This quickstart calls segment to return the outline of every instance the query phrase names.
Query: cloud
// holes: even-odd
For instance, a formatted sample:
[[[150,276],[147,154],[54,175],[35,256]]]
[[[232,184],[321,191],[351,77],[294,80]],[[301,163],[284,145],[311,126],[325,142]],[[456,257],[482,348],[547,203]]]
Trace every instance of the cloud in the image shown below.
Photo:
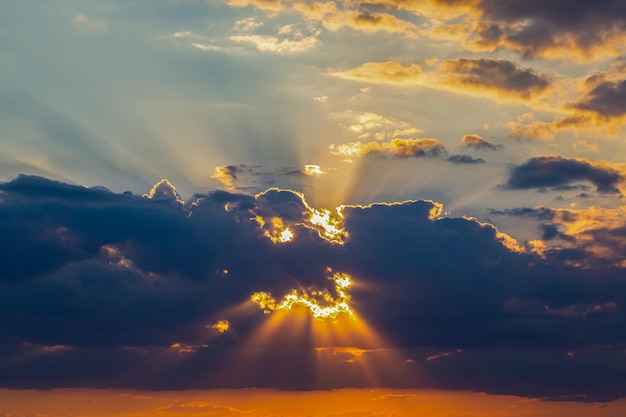
[[[582,99],[572,105],[576,109],[594,113],[599,116],[606,118],[621,117],[626,115],[626,80],[614,81],[603,81],[605,80],[593,84],[595,85],[588,91]]]
[[[583,60],[591,59],[597,56],[616,56],[621,53],[626,27],[626,9],[619,0],[609,0],[600,7],[596,2],[589,0],[577,2],[573,7],[557,8],[552,3],[518,0],[503,2],[495,0],[477,2],[476,7],[481,14],[480,23],[474,31],[476,38],[472,44],[480,49],[492,51],[499,47],[504,47],[518,51],[526,57],[566,57]]]
[[[327,74],[337,77],[356,81],[373,83],[388,84],[407,84],[419,82],[421,80],[423,72],[420,66],[416,64],[405,66],[393,61],[385,62],[367,62],[356,68],[344,71],[331,71]]]
[[[551,83],[544,75],[540,74],[529,68],[524,68],[513,62],[501,59],[483,58],[478,59],[459,58],[445,60],[439,66],[438,71],[439,83],[455,90],[460,90],[473,95],[490,95],[500,99],[511,99],[527,101],[538,97],[546,92]]]
[[[317,46],[318,42],[319,42],[316,36],[308,36],[295,39],[280,39],[277,37],[265,35],[237,35],[229,37],[229,40],[240,43],[252,43],[261,52],[267,52],[281,54],[288,54],[304,52]]]
[[[361,114],[351,111],[336,113],[332,115],[341,121],[340,124],[348,133],[354,134],[357,138],[362,140],[369,138],[375,139],[379,141],[395,139],[409,139],[422,132],[422,130],[404,121],[391,118],[372,112],[366,112]]]
[[[300,12],[305,20],[321,22],[325,28],[332,31],[336,31],[346,27],[356,30],[366,32],[373,32],[384,31],[392,33],[400,33],[408,35],[417,33],[417,27],[409,21],[398,17],[392,14],[375,12],[359,7],[362,5],[345,2],[337,2],[333,1],[323,2],[310,2],[299,0],[293,2],[292,9]]]
[[[415,157],[437,157],[445,153],[445,147],[437,139],[431,138],[425,138],[421,139],[394,139],[388,142],[381,142],[377,141],[363,142],[358,141],[350,143],[337,145],[330,145],[331,153],[335,155],[345,156],[349,159],[358,158],[365,156],[391,156],[400,158]]]
[[[214,168],[214,172],[210,177],[217,180],[225,186],[227,190],[231,191],[235,189],[235,180],[237,180],[237,174],[243,172],[244,168],[241,166],[236,166],[231,165],[227,166],[218,166]]]
[[[464,148],[469,148],[479,150],[500,150],[504,148],[504,145],[498,144],[493,144],[487,141],[479,135],[474,134],[464,135],[458,146]]]
[[[626,108],[623,104],[626,94],[626,84],[624,80],[624,73],[626,65],[622,60],[618,60],[605,70],[587,76],[575,91],[579,96],[577,100],[566,102],[560,110],[566,115],[557,117],[552,121],[533,120],[535,115],[522,115],[515,121],[511,121],[508,125],[510,129],[509,136],[548,140],[554,139],[557,133],[565,131],[574,131],[578,134],[609,137],[614,137],[618,135],[626,118]]]
[[[389,13],[381,13],[371,9],[365,4],[339,1],[313,2],[298,0],[287,2],[283,2],[279,0],[230,0],[228,4],[235,7],[243,7],[252,5],[257,8],[274,12],[288,12],[295,11],[300,13],[305,21],[321,23],[327,30],[337,31],[345,27],[364,32],[376,32],[383,31],[393,33],[400,33],[409,35],[418,33],[417,27],[412,22]]]
[[[402,85],[406,86],[412,84],[444,89],[457,93],[462,93],[499,100],[528,101],[537,99],[542,97],[550,90],[551,84],[547,77],[529,68],[524,68],[513,62],[502,59],[482,58],[478,59],[462,58],[444,60],[435,71],[424,72],[419,64],[405,66],[395,61],[379,62],[367,62],[355,68],[341,71],[332,69],[328,74],[337,77],[355,81],[381,84]]]
[[[626,231],[626,206],[621,206],[614,208],[607,208],[592,206],[584,209],[562,208],[555,209],[541,206],[532,208],[528,207],[510,209],[499,211],[492,211],[492,214],[531,218],[539,221],[538,227],[542,234],[541,238],[552,243],[543,253],[547,256],[559,256],[573,264],[590,268],[598,264],[611,263],[624,267],[623,253],[626,249],[626,242],[624,238]]]
[[[443,205],[428,200],[343,206],[333,211],[312,208],[300,192],[272,189],[254,196],[217,191],[195,196],[183,205],[176,202],[173,185],[162,182],[154,188],[153,198],[55,182],[41,177],[22,176],[0,185],[0,315],[13,318],[0,322],[0,385],[13,388],[96,387],[169,390],[190,388],[271,387],[303,389],[371,386],[358,364],[367,359],[371,372],[380,377],[378,386],[448,388],[538,397],[583,394],[590,400],[626,397],[624,380],[614,367],[624,361],[622,349],[626,318],[621,307],[626,301],[622,267],[613,263],[588,263],[586,268],[572,265],[572,258],[589,259],[593,245],[580,239],[568,247],[548,246],[542,258],[493,226],[470,218],[442,217]],[[297,295],[345,300],[361,322],[378,335],[363,346],[358,338],[342,344],[326,345],[321,356],[335,372],[320,382],[315,348],[300,331],[293,331],[298,316],[280,310],[266,315],[249,299],[254,293],[289,294],[295,290]],[[613,212],[613,223],[585,230],[608,244],[622,237],[624,214]],[[291,241],[275,242],[266,233],[280,223],[294,232]],[[354,283],[337,294],[337,279],[329,280],[328,268]],[[285,321],[272,337],[270,330],[282,313]],[[588,224],[612,213],[589,213]],[[565,355],[563,360],[556,353],[576,350],[576,361]],[[428,358],[442,352],[458,352],[429,362]],[[341,234],[333,241],[332,228]],[[570,218],[581,220],[581,212]]]
[[[263,22],[258,22],[255,17],[248,17],[236,21],[233,26],[234,30],[242,31],[246,32],[255,30],[263,26]]]
[[[486,161],[480,158],[473,158],[472,156],[468,155],[453,155],[449,157],[448,156],[447,160],[455,164],[478,164],[485,163]]]
[[[202,51],[223,51],[227,49],[221,46],[197,42],[192,42],[190,45],[193,47]]]
[[[277,11],[283,8],[282,0],[228,0],[228,5],[234,7],[246,7],[251,5],[257,8],[267,10],[272,10]]]
[[[574,158],[570,159],[559,156],[542,156],[532,158],[520,165],[511,167],[505,187],[511,189],[525,189],[566,186],[583,181],[589,182],[596,186],[597,191],[601,193],[620,193],[619,187],[624,181],[624,174],[607,164],[581,159]]]

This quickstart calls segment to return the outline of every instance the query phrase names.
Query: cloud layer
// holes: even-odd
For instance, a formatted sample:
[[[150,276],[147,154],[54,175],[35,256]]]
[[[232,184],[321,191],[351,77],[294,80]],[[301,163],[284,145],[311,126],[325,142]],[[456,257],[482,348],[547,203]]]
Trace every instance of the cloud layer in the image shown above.
[[[0,279],[1,320],[0,360],[4,369],[0,381],[6,387],[49,387],[76,386],[166,389],[251,386],[313,388],[368,385],[358,364],[366,357],[384,386],[457,388],[543,397],[585,393],[587,399],[619,398],[626,392],[623,375],[614,366],[624,361],[616,349],[625,342],[619,329],[625,324],[623,270],[611,264],[595,264],[592,270],[573,267],[557,248],[541,256],[490,225],[468,218],[443,218],[441,205],[427,200],[345,206],[335,213],[313,210],[299,193],[273,189],[253,197],[220,191],[198,196],[183,206],[171,185],[163,182],[149,195],[117,194],[101,188],[87,188],[24,175],[1,185],[0,227],[3,244]],[[323,349],[345,349],[324,358],[343,372],[320,383],[316,378],[315,347],[284,327],[262,344],[255,335],[273,315],[265,315],[249,299],[259,290],[280,296],[296,289],[335,291],[334,282],[328,279],[328,268],[352,277],[355,286],[349,292],[351,307],[380,336],[359,349],[356,338]],[[294,235],[289,241],[272,243],[273,228],[289,228]],[[341,244],[323,227],[326,223],[342,231]],[[600,354],[613,362],[587,364]],[[536,370],[519,377],[520,368]],[[587,247],[574,248],[584,258]],[[438,357],[436,352],[459,351]],[[390,366],[397,370],[393,375],[384,370]],[[575,360],[566,354],[575,350]]]

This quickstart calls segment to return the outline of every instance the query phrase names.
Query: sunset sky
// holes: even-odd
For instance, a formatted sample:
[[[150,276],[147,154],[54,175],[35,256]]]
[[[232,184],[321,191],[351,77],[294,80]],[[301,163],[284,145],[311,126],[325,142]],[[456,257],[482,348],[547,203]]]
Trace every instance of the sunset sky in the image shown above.
[[[431,417],[474,416],[618,417],[626,415],[626,58],[626,2],[619,0],[105,0],[0,1],[0,417],[101,416]]]

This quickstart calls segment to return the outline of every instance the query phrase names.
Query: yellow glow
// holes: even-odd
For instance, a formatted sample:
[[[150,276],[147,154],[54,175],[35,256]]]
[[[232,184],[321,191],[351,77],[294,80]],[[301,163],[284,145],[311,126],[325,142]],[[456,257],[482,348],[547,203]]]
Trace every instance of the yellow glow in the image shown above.
[[[331,211],[324,209],[319,210],[311,209],[311,213],[310,222],[315,226],[319,226],[315,229],[320,233],[320,236],[331,242],[341,244],[343,243],[343,237],[347,236],[347,232],[343,229],[343,217],[340,209],[337,210],[338,214],[338,217],[331,217]]]
[[[209,326],[206,326],[214,330],[215,330],[220,333],[224,333],[230,330],[231,323],[227,320],[220,320],[215,323]]]
[[[231,417],[244,415],[255,416],[279,416],[288,417],[348,415],[355,416],[438,417],[452,415],[527,417],[532,416],[573,417],[613,417],[626,415],[626,400],[622,399],[613,402],[602,408],[599,403],[567,401],[542,401],[537,399],[462,391],[446,391],[431,389],[344,389],[313,391],[281,391],[268,389],[192,390],[162,391],[136,391],[117,389],[84,389],[25,390],[0,389],[0,402],[4,414],[11,416],[29,415],[42,417],[63,415],[69,417],[87,416],[96,417],[188,417],[211,416]]]
[[[267,313],[279,310],[291,310],[295,307],[300,306],[307,308],[313,318],[320,320],[327,319],[335,319],[341,315],[345,315],[355,320],[355,314],[349,305],[350,297],[345,291],[352,285],[351,277],[346,274],[335,273],[332,278],[335,284],[336,297],[326,290],[293,290],[284,296],[280,302],[273,298],[270,293],[262,292],[253,293],[250,300],[259,305],[260,309]]]
[[[225,186],[227,191],[231,191],[232,192],[236,190],[235,183],[236,176],[232,168],[228,166],[216,166],[213,173],[210,178],[218,180],[221,184]]]
[[[290,229],[286,228],[280,234],[280,235],[279,239],[281,243],[288,242],[292,240],[294,236],[293,232]]]
[[[261,228],[265,230],[264,235],[270,239],[274,243],[284,243],[292,241],[295,236],[292,230],[288,227],[284,226],[283,220],[279,217],[275,217],[271,219],[271,224],[267,224],[264,219],[260,216],[256,216],[255,219]]]
[[[309,176],[318,176],[324,174],[324,172],[319,165],[308,164],[304,166],[304,174],[308,175]]]

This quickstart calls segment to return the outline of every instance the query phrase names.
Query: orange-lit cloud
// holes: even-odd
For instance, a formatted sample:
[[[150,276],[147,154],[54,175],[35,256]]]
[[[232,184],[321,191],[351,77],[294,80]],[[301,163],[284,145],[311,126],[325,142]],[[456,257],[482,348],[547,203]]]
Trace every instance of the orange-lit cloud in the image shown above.
[[[419,85],[446,90],[457,93],[489,98],[499,101],[537,101],[545,97],[550,92],[552,84],[545,75],[539,73],[530,68],[524,68],[514,62],[502,59],[484,58],[458,58],[443,60],[435,71],[424,72],[419,64],[405,66],[395,61],[379,62],[368,62],[349,70],[333,70],[327,73],[332,76],[355,81],[380,84],[400,85],[404,86]]]
[[[252,5],[253,6],[260,9],[271,10],[277,11],[282,9],[283,5],[281,0],[228,0],[227,5],[234,7],[244,7]]]
[[[402,64],[392,61],[385,62],[367,62],[358,67],[349,70],[341,71],[331,71],[327,74],[337,77],[356,81],[381,84],[409,84],[421,81],[423,73],[422,68],[417,64],[412,64],[408,66],[403,66]]]
[[[443,144],[436,139],[432,138],[416,139],[394,139],[388,142],[381,142],[377,141],[363,142],[358,141],[350,143],[330,146],[331,153],[335,155],[346,157],[347,161],[370,155],[390,156],[402,158],[413,157],[436,157],[442,155],[445,151]]]
[[[503,148],[503,145],[497,144],[493,144],[485,140],[482,136],[475,134],[464,135],[460,142],[458,146],[465,148],[470,148],[480,150],[499,150]]]
[[[237,178],[237,174],[241,172],[241,168],[240,167],[229,165],[231,166],[216,166],[213,173],[210,177],[217,180],[225,186],[228,191],[235,191],[235,181]]]
[[[231,323],[227,320],[220,320],[206,327],[209,327],[214,330],[215,330],[220,333],[225,333],[230,330],[231,326]]]
[[[417,27],[412,23],[408,21],[387,13],[372,12],[361,9],[357,5],[350,2],[337,2],[333,1],[319,2],[308,2],[300,0],[293,1],[292,9],[301,12],[305,20],[321,22],[328,30],[336,31],[344,27],[348,27],[352,29],[367,32],[374,32],[383,31],[395,33],[411,34],[416,33]]]
[[[557,117],[551,121],[535,120],[534,116],[522,115],[518,119],[508,122],[509,136],[548,140],[554,139],[559,132],[570,131],[575,131],[577,135],[582,134],[592,136],[617,137],[626,121],[626,78],[625,74],[626,67],[623,62],[618,62],[606,70],[587,77],[581,85],[578,99],[564,104],[560,111],[566,115]]]
[[[626,267],[626,263],[623,254],[626,249],[626,241],[623,237],[623,233],[626,222],[626,206],[620,206],[616,208],[606,208],[594,206],[584,209],[553,209],[554,216],[551,222],[555,225],[562,226],[561,233],[576,240],[572,241],[563,240],[561,244],[570,247],[581,247],[593,254],[599,259],[607,259],[622,267]]]

